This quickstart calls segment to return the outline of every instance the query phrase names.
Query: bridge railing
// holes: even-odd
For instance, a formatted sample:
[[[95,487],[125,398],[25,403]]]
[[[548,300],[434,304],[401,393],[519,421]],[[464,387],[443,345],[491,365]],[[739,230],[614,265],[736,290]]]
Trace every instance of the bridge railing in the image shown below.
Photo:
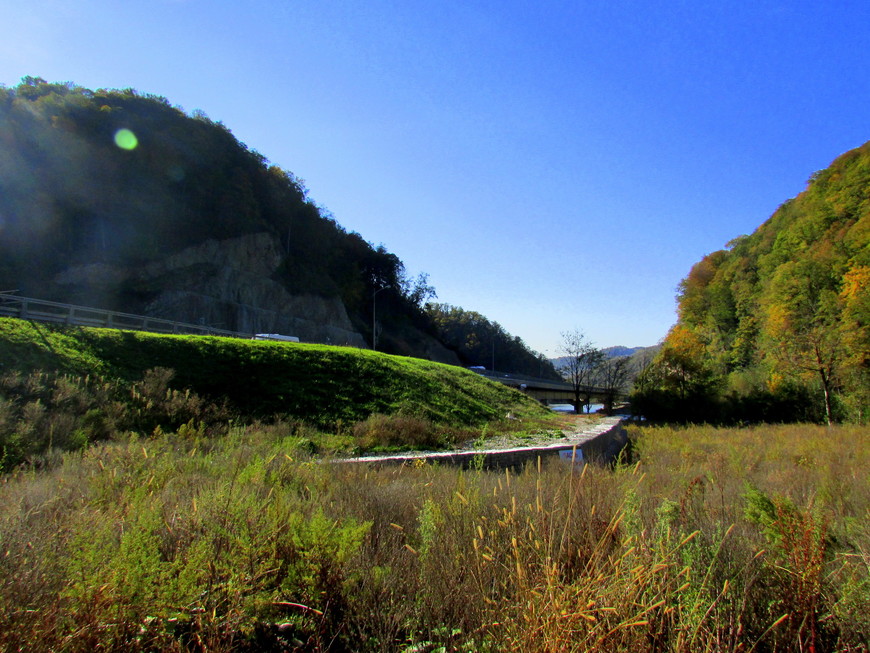
[[[549,389],[566,392],[573,391],[573,385],[565,381],[538,378],[525,375],[488,370],[474,369],[477,373],[504,384],[514,386],[525,385],[529,387],[544,389]],[[580,389],[582,393],[590,393],[594,395],[607,394],[607,389],[593,386],[584,386]]]
[[[210,327],[145,316],[24,297],[8,293],[0,293],[0,316],[13,317],[34,321],[90,327],[110,328],[170,334],[213,335],[249,338],[253,335]]]

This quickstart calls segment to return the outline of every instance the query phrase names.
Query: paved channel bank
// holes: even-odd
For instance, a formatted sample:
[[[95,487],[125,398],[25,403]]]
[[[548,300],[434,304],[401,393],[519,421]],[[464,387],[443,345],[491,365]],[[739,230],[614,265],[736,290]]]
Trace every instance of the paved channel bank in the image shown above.
[[[573,460],[577,463],[594,461],[599,462],[611,462],[627,444],[627,436],[620,417],[605,417],[597,423],[565,433],[564,437],[549,444],[495,449],[450,451],[446,452],[417,452],[380,456],[368,456],[338,461],[344,463],[364,463],[378,466],[383,465],[412,464],[416,461],[435,462],[466,467],[480,467],[484,469],[519,468],[529,463],[536,463],[539,458],[543,462],[554,459],[561,459],[569,463]]]

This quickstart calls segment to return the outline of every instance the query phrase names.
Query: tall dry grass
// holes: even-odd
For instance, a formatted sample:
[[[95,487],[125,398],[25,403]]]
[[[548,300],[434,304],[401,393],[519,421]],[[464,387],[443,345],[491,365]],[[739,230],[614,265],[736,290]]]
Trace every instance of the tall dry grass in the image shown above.
[[[2,478],[0,505],[0,643],[4,650],[544,651],[867,651],[870,628],[870,502],[868,429],[791,426],[728,430],[705,428],[632,430],[633,461],[610,469],[588,466],[581,472],[554,462],[512,472],[469,472],[423,464],[382,469],[320,463],[306,455],[305,438],[291,424],[233,429],[223,438],[169,435],[91,447],[48,468],[17,471]]]

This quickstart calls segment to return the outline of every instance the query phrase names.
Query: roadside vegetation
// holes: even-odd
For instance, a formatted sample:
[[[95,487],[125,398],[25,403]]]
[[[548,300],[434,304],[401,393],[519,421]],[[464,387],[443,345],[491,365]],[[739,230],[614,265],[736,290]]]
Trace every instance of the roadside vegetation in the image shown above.
[[[463,471],[424,464],[376,469],[361,465],[328,465],[311,458],[306,433],[289,424],[232,426],[219,438],[186,431],[100,443],[46,461],[43,469],[20,468],[1,477],[0,496],[0,650],[353,651],[738,651],[864,651],[870,644],[870,500],[868,431],[866,427],[772,426],[735,430],[709,428],[631,428],[631,458],[611,469],[587,467],[581,472],[556,463],[514,472]]]
[[[551,422],[553,415],[529,397],[462,368],[350,348],[197,336],[169,336],[112,330],[53,327],[12,319],[0,319],[0,471],[24,462],[37,463],[46,453],[81,449],[92,443],[177,432],[194,436],[223,437],[233,425],[255,424],[280,425],[305,435],[311,452],[444,448],[477,436],[485,426],[491,436],[506,430],[523,430]]]

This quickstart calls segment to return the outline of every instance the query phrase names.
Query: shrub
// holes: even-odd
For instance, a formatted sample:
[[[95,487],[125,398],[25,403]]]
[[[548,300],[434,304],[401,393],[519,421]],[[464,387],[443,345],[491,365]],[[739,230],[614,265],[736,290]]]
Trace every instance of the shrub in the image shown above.
[[[399,448],[408,449],[440,449],[452,443],[453,439],[449,430],[444,427],[437,427],[427,420],[399,415],[391,416],[379,414],[373,414],[365,420],[354,425],[352,431],[354,439],[358,447],[364,450],[386,450]]]

